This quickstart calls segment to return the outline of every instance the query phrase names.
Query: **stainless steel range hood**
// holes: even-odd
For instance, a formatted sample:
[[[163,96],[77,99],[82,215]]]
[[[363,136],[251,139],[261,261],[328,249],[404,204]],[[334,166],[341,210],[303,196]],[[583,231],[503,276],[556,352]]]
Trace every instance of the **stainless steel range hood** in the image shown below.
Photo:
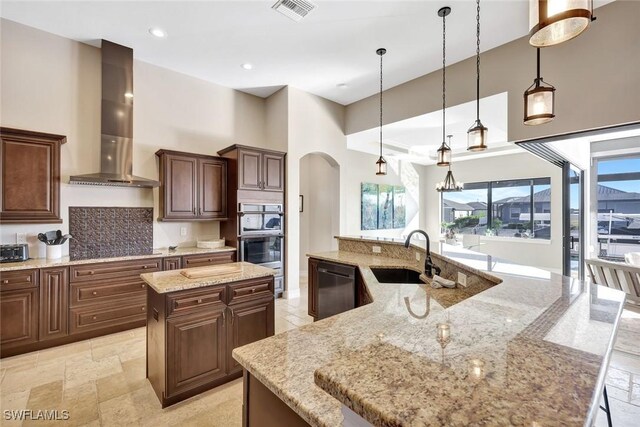
[[[70,184],[135,187],[156,187],[161,184],[157,181],[132,175],[133,154],[133,49],[113,43],[102,39],[102,92],[101,115],[101,163],[100,172],[96,173],[70,176]]]

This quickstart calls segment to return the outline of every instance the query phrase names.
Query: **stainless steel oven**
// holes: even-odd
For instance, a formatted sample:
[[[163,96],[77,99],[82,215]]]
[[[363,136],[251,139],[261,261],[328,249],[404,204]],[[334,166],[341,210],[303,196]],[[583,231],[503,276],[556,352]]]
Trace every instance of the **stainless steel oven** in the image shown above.
[[[280,295],[284,290],[284,235],[281,234],[277,235],[247,235],[238,237],[238,255],[239,260],[259,265],[276,270],[274,289],[276,296]]]
[[[278,234],[283,234],[283,219],[284,213],[282,204],[248,204],[242,203],[238,212],[239,218],[239,225],[238,236],[255,235]]]

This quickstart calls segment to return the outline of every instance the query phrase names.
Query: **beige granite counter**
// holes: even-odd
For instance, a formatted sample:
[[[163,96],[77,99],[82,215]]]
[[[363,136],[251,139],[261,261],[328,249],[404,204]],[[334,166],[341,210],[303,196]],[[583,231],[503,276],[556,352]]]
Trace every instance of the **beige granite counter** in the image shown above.
[[[205,287],[227,283],[262,277],[275,276],[276,270],[245,262],[236,262],[217,265],[213,266],[192,268],[187,270],[195,271],[205,268],[213,272],[217,269],[223,271],[230,266],[238,266],[239,270],[230,273],[220,274],[213,273],[213,275],[209,277],[190,279],[179,273],[185,269],[142,274],[140,277],[153,289],[160,294],[191,289]]]
[[[540,270],[519,266],[462,248],[434,245],[439,258],[502,281],[445,309],[427,285],[379,283],[369,267],[375,266],[421,268],[419,263],[406,257],[402,259],[345,251],[341,241],[341,251],[309,255],[314,257],[358,266],[373,303],[234,350],[233,355],[247,370],[311,425],[332,427],[342,425],[345,406],[374,425],[388,426],[415,425],[590,425],[596,413],[624,299],[623,293]],[[438,326],[442,322],[450,325],[450,341],[443,347],[437,339]]]
[[[76,260],[72,260],[67,256],[55,260],[51,260],[44,258],[38,258],[32,259],[22,262],[4,263],[0,264],[0,272],[36,268],[56,267],[72,265],[97,263],[143,259],[189,255],[236,251],[236,248],[225,246],[225,247],[213,249],[205,249],[194,247],[179,247],[174,250],[170,250],[167,248],[162,248],[154,249],[153,253],[148,255],[141,255],[105,258]]]

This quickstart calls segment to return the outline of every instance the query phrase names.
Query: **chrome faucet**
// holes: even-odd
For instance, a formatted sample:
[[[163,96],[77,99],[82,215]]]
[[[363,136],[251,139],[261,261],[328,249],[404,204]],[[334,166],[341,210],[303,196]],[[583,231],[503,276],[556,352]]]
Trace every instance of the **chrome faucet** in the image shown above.
[[[426,239],[426,245],[425,268],[425,275],[428,277],[433,277],[433,270],[435,270],[436,275],[440,275],[441,269],[432,262],[430,254],[430,239],[428,235],[425,231],[419,229],[410,232],[406,239],[404,246],[407,248],[409,247],[411,238],[414,234],[418,233],[424,235]]]

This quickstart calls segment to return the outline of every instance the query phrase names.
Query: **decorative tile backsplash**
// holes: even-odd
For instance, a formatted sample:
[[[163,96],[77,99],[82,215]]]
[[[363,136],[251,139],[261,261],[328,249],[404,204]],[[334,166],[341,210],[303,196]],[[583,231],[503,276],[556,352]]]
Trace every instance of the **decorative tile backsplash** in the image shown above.
[[[153,250],[153,208],[98,207],[69,207],[69,232],[73,237],[70,241],[69,251],[71,260],[151,254]]]

